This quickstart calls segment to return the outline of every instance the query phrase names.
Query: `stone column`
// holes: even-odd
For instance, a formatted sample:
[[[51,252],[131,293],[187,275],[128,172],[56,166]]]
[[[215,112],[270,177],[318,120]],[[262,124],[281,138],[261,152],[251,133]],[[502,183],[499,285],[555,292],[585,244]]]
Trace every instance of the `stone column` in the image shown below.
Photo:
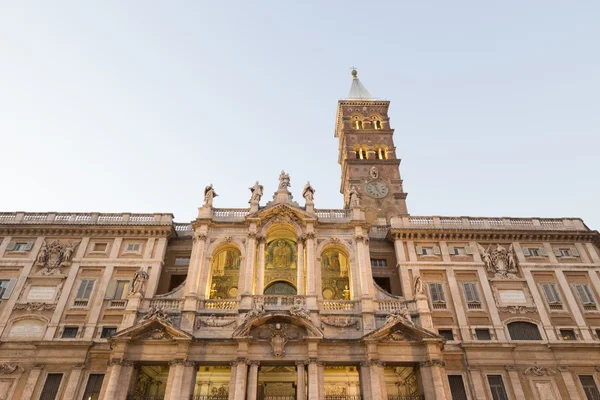
[[[193,393],[194,379],[192,379],[195,368],[195,363],[182,359],[176,359],[169,362],[169,373],[165,395],[165,400],[188,400],[190,396]]]
[[[325,363],[323,362],[318,362],[318,379],[319,395],[318,399],[320,400],[324,400],[325,398],[325,386],[324,371]]]
[[[305,238],[302,236],[298,236],[297,241],[297,249],[298,253],[297,258],[297,295],[305,295],[304,270],[304,244]]]
[[[253,277],[255,256],[256,254],[256,236],[257,236],[255,232],[249,232],[248,237],[246,249],[246,264],[244,268],[243,277],[243,282],[242,280],[243,288],[242,295],[252,296],[252,285],[254,281]]]
[[[316,296],[315,275],[315,233],[307,233],[306,236],[306,272],[307,290],[306,294],[310,296]]]
[[[21,397],[22,400],[31,400],[34,391],[37,385],[37,382],[42,371],[45,365],[42,364],[36,364],[31,371],[30,371],[26,381],[25,386],[22,392]]]
[[[566,386],[569,397],[570,400],[577,400],[581,399],[581,398],[577,389],[577,386],[573,378],[573,375],[568,366],[559,366],[558,369]]]
[[[306,400],[306,374],[305,369],[306,361],[296,361],[297,377],[297,391],[296,396],[297,400]]]
[[[103,400],[111,400],[116,399],[119,386],[119,382],[121,374],[122,365],[124,360],[116,358],[109,361],[109,368],[105,378],[104,384],[102,390],[103,396],[101,392],[100,399]]]
[[[413,296],[413,288],[412,281],[410,278],[409,272],[407,267],[402,265],[402,263],[407,261],[404,246],[402,241],[399,237],[399,235],[396,235],[394,241],[394,245],[397,262],[398,272],[401,280],[402,292],[403,296],[407,299],[411,299]]]
[[[247,380],[247,395],[246,400],[257,400],[258,382],[258,373],[260,362],[253,360],[255,361],[250,361],[250,365]]]
[[[371,390],[370,379],[369,362],[361,362],[360,367],[359,378],[360,382],[361,396],[362,399],[372,399]]]
[[[387,391],[385,385],[381,385],[384,380],[383,374],[384,372],[384,363],[378,360],[369,360],[369,370],[371,393],[371,399],[376,400],[387,400]]]
[[[264,283],[265,261],[265,254],[266,236],[257,236],[258,246],[258,258],[257,269],[256,274],[257,272],[256,281],[257,281],[256,286],[256,295],[263,295],[264,289]]]
[[[525,399],[525,397],[522,386],[519,376],[518,370],[513,366],[505,366],[505,369],[508,373],[510,381],[511,386],[514,394],[517,399]]]
[[[85,367],[83,364],[78,364],[72,368],[71,372],[68,378],[67,384],[63,396],[63,400],[75,400],[77,393],[77,389],[79,388],[79,384],[81,379],[82,372]]]
[[[308,361],[308,396],[310,400],[319,399],[320,394],[319,385],[319,378],[318,363],[316,358],[310,358]]]
[[[231,362],[230,363],[231,368],[229,385],[228,391],[229,391],[228,399],[230,400],[234,400],[235,392],[236,377],[237,369],[237,360],[235,360]]]
[[[200,262],[199,253],[201,253],[205,243],[205,235],[201,241],[197,235],[193,235],[193,244],[188,271],[186,282],[184,290],[184,297],[193,297],[197,296],[198,287],[196,286],[199,272],[199,266]]]
[[[431,360],[420,363],[420,370],[422,375],[423,381],[424,394],[426,400],[447,400],[444,384],[444,380],[446,379],[444,371],[444,362],[440,360]]]
[[[237,362],[235,367],[236,369],[235,383],[234,400],[245,400],[246,395],[247,373],[247,360],[244,358],[240,358],[236,360]]]
[[[210,272],[210,266],[206,261],[206,242],[208,237],[207,234],[198,234],[194,236],[194,246],[197,247],[197,257],[196,264],[192,266],[192,260],[190,260],[190,268],[196,268],[196,272],[194,274],[194,280],[191,284],[190,291],[195,291],[197,295],[200,299],[206,299],[208,281]]]
[[[559,269],[555,269],[556,276],[565,298],[574,317],[582,336],[584,340],[588,341],[592,341],[594,340],[583,316],[581,310],[577,301],[574,296],[570,286],[564,274],[563,270]]]
[[[195,363],[190,361],[185,361],[183,364],[183,376],[180,396],[182,400],[188,400],[194,393],[195,386],[196,382],[197,368]]]

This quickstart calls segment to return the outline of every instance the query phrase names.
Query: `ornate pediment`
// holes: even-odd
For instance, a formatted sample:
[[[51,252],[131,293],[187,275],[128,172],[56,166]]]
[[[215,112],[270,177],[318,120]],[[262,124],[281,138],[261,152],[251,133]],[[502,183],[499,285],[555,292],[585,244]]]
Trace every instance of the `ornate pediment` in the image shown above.
[[[389,318],[383,326],[376,330],[362,337],[362,340],[369,341],[391,341],[420,342],[427,340],[436,340],[443,341],[442,337],[421,327],[406,319],[400,316],[393,318]]]
[[[158,318],[151,318],[115,334],[109,341],[118,341],[123,340],[132,341],[178,341],[182,340],[187,341],[191,341],[193,336],[173,326]]]
[[[256,212],[248,215],[247,218],[256,218],[260,219],[262,224],[275,223],[280,223],[285,224],[294,223],[299,225],[303,225],[305,219],[314,219],[314,217],[298,206],[293,205],[286,203],[280,203],[278,204],[268,205]]]
[[[294,315],[283,311],[265,312],[257,312],[246,318],[245,318],[242,324],[233,331],[233,338],[251,337],[258,339],[266,339],[268,335],[262,331],[270,331],[272,324],[279,324],[287,327],[286,329],[289,333],[290,338],[297,339],[305,338],[322,339],[323,335],[322,331],[313,323],[311,319],[304,316]]]

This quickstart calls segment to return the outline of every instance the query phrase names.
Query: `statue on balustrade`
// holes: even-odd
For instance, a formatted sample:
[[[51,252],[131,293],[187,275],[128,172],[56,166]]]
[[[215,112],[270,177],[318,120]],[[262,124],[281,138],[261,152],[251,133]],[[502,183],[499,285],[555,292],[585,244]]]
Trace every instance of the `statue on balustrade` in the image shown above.
[[[212,207],[213,203],[213,199],[218,196],[215,191],[212,184],[208,185],[210,186],[205,187],[204,194],[204,207]]]
[[[260,201],[263,194],[263,186],[258,183],[260,182],[256,181],[255,185],[249,188],[251,192],[251,194],[250,203],[254,202],[258,202]]]
[[[279,178],[279,184],[278,189],[286,189],[291,186],[290,183],[290,179],[289,175],[285,173],[286,172],[282,170],[280,175]]]
[[[304,188],[302,194],[307,204],[308,203],[313,203],[315,190],[308,181]]]

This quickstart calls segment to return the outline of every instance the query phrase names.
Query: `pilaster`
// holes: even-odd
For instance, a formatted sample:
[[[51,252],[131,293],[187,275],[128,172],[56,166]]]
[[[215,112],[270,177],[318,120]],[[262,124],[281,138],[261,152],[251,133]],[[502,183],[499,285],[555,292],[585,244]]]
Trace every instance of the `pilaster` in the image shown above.
[[[30,372],[25,383],[25,386],[22,392],[21,397],[22,400],[31,400],[36,387],[40,376],[44,368],[44,364],[35,364],[33,368]]]
[[[505,342],[506,340],[505,332],[500,318],[494,297],[492,291],[490,284],[487,278],[487,275],[484,269],[478,267],[476,268],[479,280],[487,306],[494,328],[496,335],[497,340],[501,342]]]
[[[506,366],[505,369],[507,371],[510,381],[511,386],[514,394],[517,399],[525,399],[524,391],[523,390],[518,371],[514,366]]]
[[[407,261],[403,243],[397,236],[394,241],[394,245],[396,257],[398,263],[397,266],[399,275],[401,279],[402,291],[403,296],[407,299],[413,299],[413,290],[412,283],[407,266],[401,264],[406,261]]]
[[[248,381],[247,386],[247,395],[246,400],[257,400],[258,384],[258,373],[260,362],[258,361],[250,361],[250,364],[247,381]]]
[[[574,296],[569,284],[565,277],[564,273],[561,269],[557,269],[556,272],[557,279],[567,302],[569,306],[570,311],[574,317],[579,329],[584,340],[593,341],[593,339],[590,332],[577,301]]]
[[[318,363],[316,358],[309,358],[308,363],[308,395],[309,399],[319,399],[320,394],[319,385],[319,369]]]
[[[306,361],[296,361],[297,377],[297,400],[306,400]]]
[[[300,235],[297,239],[297,253],[298,251],[297,260],[297,295],[305,295],[304,270],[304,245],[305,237]]]
[[[454,272],[453,268],[447,268],[446,271],[448,282],[448,284],[452,297],[458,323],[461,335],[463,341],[472,341],[471,333],[469,329],[469,326],[464,306],[458,285]]]
[[[92,340],[93,336],[100,314],[104,300],[104,296],[107,288],[112,277],[114,269],[114,265],[109,265],[105,267],[100,283],[98,290],[91,307],[89,317],[86,324],[83,339],[86,340]]]
[[[581,399],[575,382],[573,376],[572,372],[568,366],[559,366],[558,369],[565,384],[570,400],[577,400]]]
[[[543,325],[544,330],[550,342],[557,342],[557,337],[547,311],[544,305],[544,302],[538,290],[538,288],[532,275],[530,270],[527,268],[522,268],[523,275],[527,282],[528,287],[536,305],[539,315]],[[522,251],[519,246],[515,246],[515,250]]]
[[[64,392],[62,400],[75,400],[81,379],[81,376],[85,366],[82,364],[78,364],[72,368],[70,373],[68,379]]]
[[[263,295],[264,289],[264,284],[265,262],[265,252],[266,236],[257,236],[258,246],[258,258],[256,275],[256,289],[255,291],[257,295]]]

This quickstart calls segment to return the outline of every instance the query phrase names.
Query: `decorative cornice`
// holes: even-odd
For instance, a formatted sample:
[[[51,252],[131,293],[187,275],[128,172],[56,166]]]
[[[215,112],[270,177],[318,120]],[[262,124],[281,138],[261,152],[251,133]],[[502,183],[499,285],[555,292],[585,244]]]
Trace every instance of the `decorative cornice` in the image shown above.
[[[574,230],[572,231],[523,231],[507,229],[478,231],[465,229],[460,231],[454,230],[428,227],[419,229],[411,228],[390,228],[388,235],[389,239],[404,240],[452,240],[475,241],[572,241],[577,241],[592,242],[598,239],[598,235],[595,231],[583,232]]]
[[[168,365],[171,366],[177,365],[181,365],[187,367],[191,367],[195,366],[195,363],[186,359],[174,359],[170,361],[169,361]]]
[[[155,237],[168,237],[172,235],[174,227],[170,226],[79,226],[75,225],[71,226],[37,226],[20,225],[16,226],[0,226],[0,235],[15,236],[116,236],[125,237],[132,236]]]
[[[15,304],[13,309],[16,310],[39,311],[48,311],[55,310],[56,306],[56,304],[51,304],[39,302],[29,302],[25,303],[19,303]]]

